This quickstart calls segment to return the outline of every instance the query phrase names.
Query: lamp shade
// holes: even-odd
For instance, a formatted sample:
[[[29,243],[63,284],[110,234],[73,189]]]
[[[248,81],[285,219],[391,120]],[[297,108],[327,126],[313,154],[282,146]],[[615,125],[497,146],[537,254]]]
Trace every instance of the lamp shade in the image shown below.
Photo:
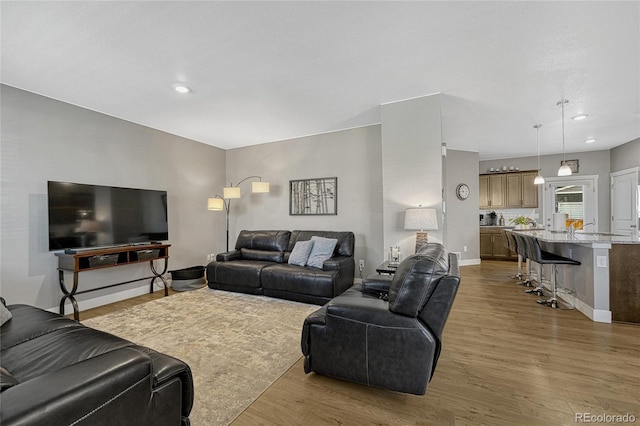
[[[568,176],[572,175],[572,172],[569,166],[565,164],[563,164],[558,170],[557,176]]]
[[[540,185],[545,183],[544,177],[539,174],[541,173],[538,173],[535,178],[534,180],[534,184],[536,185]]]
[[[223,199],[219,198],[208,198],[207,209],[213,211],[222,211],[224,208],[224,203]]]
[[[223,198],[228,199],[236,199],[241,197],[241,192],[239,187],[225,187],[223,190]]]
[[[252,193],[269,193],[270,189],[269,182],[259,181],[254,181],[256,182],[252,182]]]
[[[438,230],[438,224],[436,210],[432,208],[408,208],[405,212],[404,230]]]

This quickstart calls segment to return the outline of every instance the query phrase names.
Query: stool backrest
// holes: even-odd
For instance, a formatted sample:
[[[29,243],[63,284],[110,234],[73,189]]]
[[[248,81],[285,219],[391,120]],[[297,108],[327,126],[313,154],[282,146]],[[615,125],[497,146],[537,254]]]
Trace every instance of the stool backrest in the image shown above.
[[[530,258],[533,261],[537,263],[543,263],[542,253],[538,239],[531,236],[528,235],[524,236]]]
[[[516,244],[516,252],[524,258],[529,258],[528,249],[526,241],[524,235],[516,233],[512,233],[513,237],[515,238]]]

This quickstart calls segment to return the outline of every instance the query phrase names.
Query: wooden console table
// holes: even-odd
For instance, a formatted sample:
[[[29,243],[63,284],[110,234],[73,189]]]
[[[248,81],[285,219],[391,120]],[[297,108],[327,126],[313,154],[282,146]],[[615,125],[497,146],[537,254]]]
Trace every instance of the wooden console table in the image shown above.
[[[160,279],[164,286],[164,295],[168,297],[168,285],[163,275],[167,272],[170,244],[147,244],[145,245],[138,245],[114,247],[92,250],[69,251],[62,253],[55,253],[58,258],[59,283],[63,295],[60,302],[60,314],[65,315],[65,300],[69,300],[73,307],[75,320],[79,322],[79,313],[78,304],[74,296],[81,294],[144,280],[151,279],[150,286],[150,293],[153,293],[153,287],[156,279]],[[153,276],[145,277],[81,291],[77,291],[78,287],[78,277],[81,272],[133,264],[142,262],[148,262]],[[71,290],[66,289],[64,272],[73,272],[73,286]],[[164,259],[164,267],[161,273],[156,270],[154,263],[156,259]]]

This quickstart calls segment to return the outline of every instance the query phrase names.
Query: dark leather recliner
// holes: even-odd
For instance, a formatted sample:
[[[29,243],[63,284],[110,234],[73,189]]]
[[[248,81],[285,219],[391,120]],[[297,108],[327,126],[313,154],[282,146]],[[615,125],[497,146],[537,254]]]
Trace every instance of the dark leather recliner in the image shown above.
[[[305,357],[305,373],[311,372],[396,391],[421,395],[425,393],[427,385],[434,373],[441,349],[442,332],[459,286],[460,279],[456,256],[447,253],[442,245],[430,243],[417,254],[410,256],[400,263],[393,278],[382,276],[370,276],[361,285],[357,284],[306,318],[302,333],[302,351]]]

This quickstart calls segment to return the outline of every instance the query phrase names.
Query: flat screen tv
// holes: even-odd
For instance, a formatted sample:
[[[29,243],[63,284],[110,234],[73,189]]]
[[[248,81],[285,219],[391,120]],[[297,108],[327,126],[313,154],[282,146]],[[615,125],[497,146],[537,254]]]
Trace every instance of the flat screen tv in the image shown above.
[[[143,243],[168,240],[167,199],[167,191],[115,187],[63,182],[48,181],[48,210],[49,250],[76,249]]]

